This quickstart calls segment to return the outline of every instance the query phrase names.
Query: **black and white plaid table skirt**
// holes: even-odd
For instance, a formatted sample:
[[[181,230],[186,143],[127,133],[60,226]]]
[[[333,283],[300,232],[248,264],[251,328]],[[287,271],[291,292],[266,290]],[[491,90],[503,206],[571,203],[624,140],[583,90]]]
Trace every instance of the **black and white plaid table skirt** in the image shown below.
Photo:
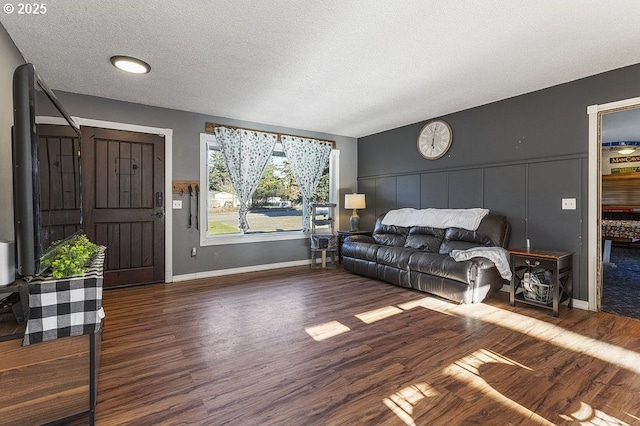
[[[29,304],[29,316],[22,345],[26,345],[66,337],[99,332],[104,314],[102,307],[104,246],[101,250],[92,264],[90,271],[84,276],[58,280],[48,277],[36,277],[28,282]]]

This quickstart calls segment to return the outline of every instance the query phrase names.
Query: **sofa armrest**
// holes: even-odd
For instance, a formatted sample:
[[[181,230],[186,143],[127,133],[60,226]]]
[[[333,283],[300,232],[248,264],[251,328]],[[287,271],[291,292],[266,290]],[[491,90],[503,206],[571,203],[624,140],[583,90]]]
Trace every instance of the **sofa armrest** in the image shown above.
[[[353,235],[346,238],[345,238],[344,242],[355,242],[364,243],[375,244],[375,240],[370,236],[366,235]]]
[[[495,263],[491,260],[483,257],[474,257],[469,259],[467,259],[476,265],[479,269],[488,269],[496,267]]]

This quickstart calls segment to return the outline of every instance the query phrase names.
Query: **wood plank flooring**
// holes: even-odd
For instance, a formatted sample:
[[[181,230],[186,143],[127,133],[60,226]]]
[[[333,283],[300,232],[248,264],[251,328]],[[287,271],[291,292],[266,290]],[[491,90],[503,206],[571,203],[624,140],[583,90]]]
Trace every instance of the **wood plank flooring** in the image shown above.
[[[507,293],[498,294],[480,305],[457,305],[420,293],[337,270],[312,270],[304,267],[106,291],[103,302],[107,316],[102,348],[96,423],[100,425],[478,425],[578,424],[601,425],[640,424],[640,321],[611,315],[561,307],[559,318],[554,318],[550,311],[522,305],[509,307]]]

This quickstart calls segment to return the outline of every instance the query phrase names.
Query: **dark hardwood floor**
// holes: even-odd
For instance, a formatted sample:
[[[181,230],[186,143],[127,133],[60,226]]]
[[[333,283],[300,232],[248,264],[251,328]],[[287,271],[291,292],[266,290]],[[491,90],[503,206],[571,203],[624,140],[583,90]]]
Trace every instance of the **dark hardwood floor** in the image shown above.
[[[103,340],[96,423],[100,425],[486,425],[555,424],[615,425],[640,423],[640,320],[561,307],[559,318],[554,318],[550,311],[521,305],[510,308],[507,294],[502,292],[480,305],[457,305],[420,293],[335,270],[313,270],[305,267],[106,291],[103,298],[107,317]]]

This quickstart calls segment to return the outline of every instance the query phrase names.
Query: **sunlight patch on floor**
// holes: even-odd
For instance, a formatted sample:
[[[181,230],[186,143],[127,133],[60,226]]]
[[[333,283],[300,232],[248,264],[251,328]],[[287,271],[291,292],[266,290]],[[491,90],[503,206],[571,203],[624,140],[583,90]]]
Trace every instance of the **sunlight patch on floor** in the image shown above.
[[[326,323],[313,326],[305,328],[305,330],[314,340],[318,341],[322,341],[346,332],[350,331],[350,328],[341,323],[337,321],[331,321]]]
[[[383,403],[392,411],[408,426],[416,426],[412,416],[413,414],[413,408],[418,402],[427,397],[437,396],[438,392],[426,383],[417,383],[404,388],[388,397],[383,399]]]
[[[439,307],[438,312],[448,315],[455,315],[447,311],[447,308],[451,308],[453,306],[458,306],[450,302],[446,301],[434,298],[435,297],[425,297],[422,298],[403,303],[398,305],[399,308],[407,311],[419,307],[436,310],[435,308]]]
[[[445,309],[452,306],[450,302],[429,297],[426,297],[403,303],[396,306],[387,306],[358,314],[354,316],[367,324],[371,324],[376,322],[418,307],[436,310],[444,314],[456,316],[455,314],[446,312],[439,311],[436,307],[440,307]],[[351,330],[351,329],[337,321],[331,321],[326,323],[305,328],[305,330],[315,341],[321,341],[341,334]]]
[[[629,424],[592,407],[588,404],[581,402],[581,406],[579,410],[569,415],[561,415],[559,416],[565,420],[574,422],[577,421],[579,425],[589,426],[629,426]]]
[[[489,305],[483,304],[456,305],[446,301],[430,297],[425,297],[393,306],[388,306],[354,315],[368,325],[415,308],[421,307],[447,315],[461,317],[488,323],[520,333],[577,353],[582,353],[597,359],[625,368],[634,373],[640,373],[640,354],[627,349],[573,332],[556,324]],[[469,388],[493,399],[505,407],[538,424],[553,425],[550,421],[512,400],[493,388],[480,374],[480,368],[484,365],[497,363],[513,366],[532,371],[529,367],[488,349],[480,349],[467,356],[459,359],[445,368],[442,373],[466,384]],[[438,395],[437,391],[427,383],[415,383],[383,399],[383,403],[408,426],[416,425],[413,418],[414,406],[426,397]],[[584,402],[579,410],[569,415],[560,415],[564,420],[577,421],[582,425],[623,426],[627,423],[592,407]],[[349,331],[351,329],[338,321],[332,321],[304,329],[315,341],[322,341]]]
[[[557,325],[527,316],[489,305],[461,305],[454,308],[458,315],[472,318],[520,333],[577,353],[582,353],[589,356],[626,369],[640,375],[640,354],[622,347],[579,334]],[[436,304],[424,307],[438,311],[442,308]]]
[[[502,405],[525,417],[531,422],[535,422],[536,424],[553,425],[553,423],[518,403],[512,400],[493,388],[485,379],[480,376],[479,370],[482,365],[494,363],[516,366],[530,370],[531,369],[517,362],[490,350],[484,349],[479,349],[471,354],[456,361],[444,369],[443,373],[465,383],[471,388],[493,399]]]
[[[623,414],[630,417],[634,420],[639,422],[640,424],[640,417],[637,416],[625,411]]]
[[[567,350],[583,354],[626,369],[637,374],[640,374],[640,354],[622,347],[579,334],[553,323],[485,304],[454,305],[449,302],[430,297],[425,297],[397,305],[401,309],[406,311],[420,307],[448,315],[458,316],[493,324],[552,344]],[[528,367],[488,349],[481,349],[454,362],[444,369],[443,373],[494,399],[504,406],[521,414],[531,421],[541,424],[553,425],[550,421],[512,400],[496,390],[480,376],[480,367],[489,363],[506,364],[533,371]],[[563,419],[584,425],[621,426],[629,424],[585,403],[581,403],[581,409],[569,415],[560,415]],[[414,425],[413,408],[415,404],[403,399],[399,392],[383,400],[384,404],[390,409],[407,425]],[[391,307],[387,307],[370,312],[384,312]]]
[[[370,324],[392,316],[405,312],[404,311],[394,306],[387,306],[385,307],[354,315],[359,319],[365,323]]]
[[[479,349],[471,354],[456,361],[444,368],[443,374],[454,378],[465,384],[470,388],[497,401],[502,405],[522,415],[534,424],[553,425],[553,423],[538,415],[532,411],[512,400],[496,390],[481,377],[479,372],[482,365],[498,363],[511,366],[515,366],[529,370],[531,369],[513,360],[488,349]],[[384,399],[383,403],[397,415],[406,425],[411,426],[415,425],[413,414],[413,408],[418,402],[426,397],[438,395],[437,391],[427,383],[422,382],[410,386]]]
[[[485,349],[480,349],[470,355],[454,362],[455,365],[477,375],[481,375],[479,370],[481,366],[490,363],[497,363],[515,366],[531,371],[533,371],[532,369],[509,358],[503,356],[491,350]]]

